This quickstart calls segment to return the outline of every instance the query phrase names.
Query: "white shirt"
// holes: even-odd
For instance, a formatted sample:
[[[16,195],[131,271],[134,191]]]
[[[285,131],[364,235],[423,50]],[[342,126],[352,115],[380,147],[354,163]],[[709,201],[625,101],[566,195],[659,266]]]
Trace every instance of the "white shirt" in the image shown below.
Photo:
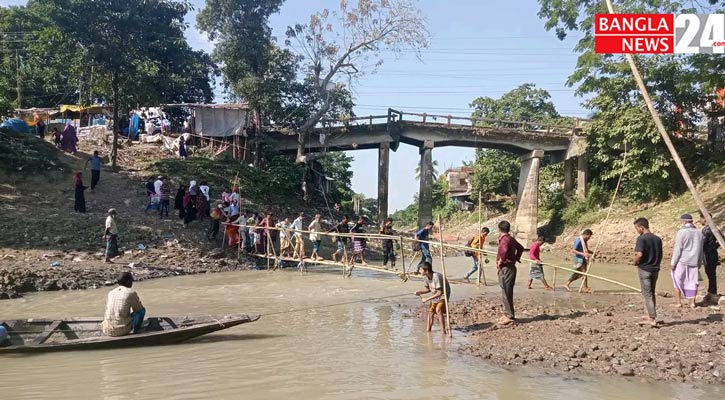
[[[311,224],[309,226],[308,230],[312,232],[316,232],[320,230],[321,230],[321,224],[318,220],[313,220]],[[319,235],[315,233],[310,233],[310,239],[311,241],[315,241],[319,240]]]
[[[299,217],[293,221],[290,227],[292,229],[297,231],[301,231],[303,228],[302,217]],[[295,236],[301,237],[303,233],[299,232],[295,232]]]
[[[163,181],[159,179],[157,179],[154,183],[155,193],[158,195],[162,194],[161,193],[161,188],[163,184]]]
[[[110,235],[114,235],[118,234],[118,231],[116,223],[114,218],[110,215],[106,219],[105,223],[105,227]]]

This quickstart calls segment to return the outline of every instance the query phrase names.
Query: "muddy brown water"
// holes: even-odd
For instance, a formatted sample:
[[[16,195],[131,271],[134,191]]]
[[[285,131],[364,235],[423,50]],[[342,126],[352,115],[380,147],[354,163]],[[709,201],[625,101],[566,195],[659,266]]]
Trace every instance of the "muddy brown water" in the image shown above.
[[[421,287],[420,281],[401,282],[396,277],[357,270],[352,279],[342,279],[339,271],[314,266],[315,272],[302,276],[290,269],[281,272],[253,271],[172,278],[138,283],[136,287],[150,315],[182,315],[243,312],[264,314],[261,320],[177,345],[143,348],[0,357],[0,397],[4,399],[278,399],[287,398],[312,399],[602,399],[709,399],[725,397],[725,389],[716,386],[652,383],[613,377],[582,377],[531,369],[506,370],[489,365],[481,359],[457,353],[456,348],[467,341],[465,334],[455,331],[452,339],[444,338],[436,326],[431,334],[424,332],[424,322],[415,316],[421,304],[411,293]],[[102,315],[107,289],[31,294],[22,299],[0,302],[0,318],[83,316]],[[497,287],[453,286],[453,300],[483,293],[498,294]],[[464,275],[470,260],[453,258],[446,262],[452,277]],[[612,275],[627,277],[627,266],[608,266]],[[528,269],[522,267],[517,284],[524,285]],[[493,281],[495,270],[490,263],[486,270]],[[319,308],[279,314],[285,310]],[[551,296],[578,296],[557,292]],[[626,282],[636,283],[633,276]]]

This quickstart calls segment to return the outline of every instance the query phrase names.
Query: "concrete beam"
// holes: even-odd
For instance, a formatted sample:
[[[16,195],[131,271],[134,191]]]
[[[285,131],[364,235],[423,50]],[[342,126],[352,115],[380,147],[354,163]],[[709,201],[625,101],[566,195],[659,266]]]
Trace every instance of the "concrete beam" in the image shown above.
[[[381,143],[379,148],[378,171],[378,222],[381,223],[388,217],[389,169],[390,149],[390,143]]]
[[[432,210],[433,173],[432,152],[434,145],[434,141],[426,140],[420,150],[421,157],[420,172],[419,207],[418,218],[418,227],[421,227],[433,219]]]
[[[576,191],[577,197],[582,198],[586,198],[587,188],[588,159],[585,153],[578,156],[577,161],[577,187]]]
[[[538,215],[539,179],[539,171],[544,153],[542,150],[535,150],[521,157],[521,169],[517,199],[517,208],[515,220],[515,235],[525,245],[529,242],[535,240],[537,235]]]
[[[573,159],[568,159],[564,161],[564,190],[566,194],[571,193],[573,189],[573,185],[574,161]]]

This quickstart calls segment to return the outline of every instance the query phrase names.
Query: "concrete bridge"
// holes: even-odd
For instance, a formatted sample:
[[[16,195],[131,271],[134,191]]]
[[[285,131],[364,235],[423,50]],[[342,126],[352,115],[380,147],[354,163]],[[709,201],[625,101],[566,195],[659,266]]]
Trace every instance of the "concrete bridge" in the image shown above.
[[[400,142],[420,148],[421,164],[419,201],[419,226],[432,219],[432,199],[433,177],[432,151],[434,147],[454,146],[463,147],[500,149],[519,155],[521,159],[521,171],[517,195],[517,209],[514,227],[518,237],[529,241],[536,237],[539,184],[539,168],[543,162],[565,162],[565,190],[569,191],[573,189],[574,160],[577,159],[577,192],[583,196],[586,190],[586,178],[587,162],[584,156],[584,140],[579,134],[585,120],[577,120],[569,126],[558,126],[532,122],[492,120],[406,112],[389,109],[387,115],[376,115],[340,121],[323,121],[323,128],[319,128],[304,138],[305,153],[328,151],[344,151],[368,149],[378,149],[379,156],[378,171],[378,191],[379,219],[388,216],[389,172],[390,150],[397,151]],[[297,153],[299,141],[298,135],[275,132],[267,135],[278,151],[285,153]]]

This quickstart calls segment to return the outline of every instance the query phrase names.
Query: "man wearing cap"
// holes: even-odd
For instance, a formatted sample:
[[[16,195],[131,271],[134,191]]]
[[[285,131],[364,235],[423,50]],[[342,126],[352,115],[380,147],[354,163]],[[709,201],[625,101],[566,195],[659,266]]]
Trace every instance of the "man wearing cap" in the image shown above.
[[[105,222],[105,229],[103,238],[107,241],[107,245],[106,249],[105,260],[106,263],[112,263],[111,259],[116,257],[120,255],[118,248],[118,231],[116,223],[116,214],[117,216],[116,209],[112,208],[108,210],[108,215]]]
[[[129,272],[122,272],[117,279],[118,287],[109,292],[107,300],[104,319],[101,325],[102,330],[105,335],[112,336],[121,336],[126,335],[132,332],[136,333],[140,330],[146,311],[142,304],[136,291],[131,289],[134,281],[132,274]]]
[[[699,284],[698,279],[698,269],[703,261],[703,238],[702,234],[693,224],[693,217],[689,214],[684,214],[681,216],[682,226],[676,235],[671,264],[673,284],[676,292],[678,302],[677,307],[682,307],[682,297],[684,296],[688,301],[690,307],[695,308],[695,298],[697,294]]]

